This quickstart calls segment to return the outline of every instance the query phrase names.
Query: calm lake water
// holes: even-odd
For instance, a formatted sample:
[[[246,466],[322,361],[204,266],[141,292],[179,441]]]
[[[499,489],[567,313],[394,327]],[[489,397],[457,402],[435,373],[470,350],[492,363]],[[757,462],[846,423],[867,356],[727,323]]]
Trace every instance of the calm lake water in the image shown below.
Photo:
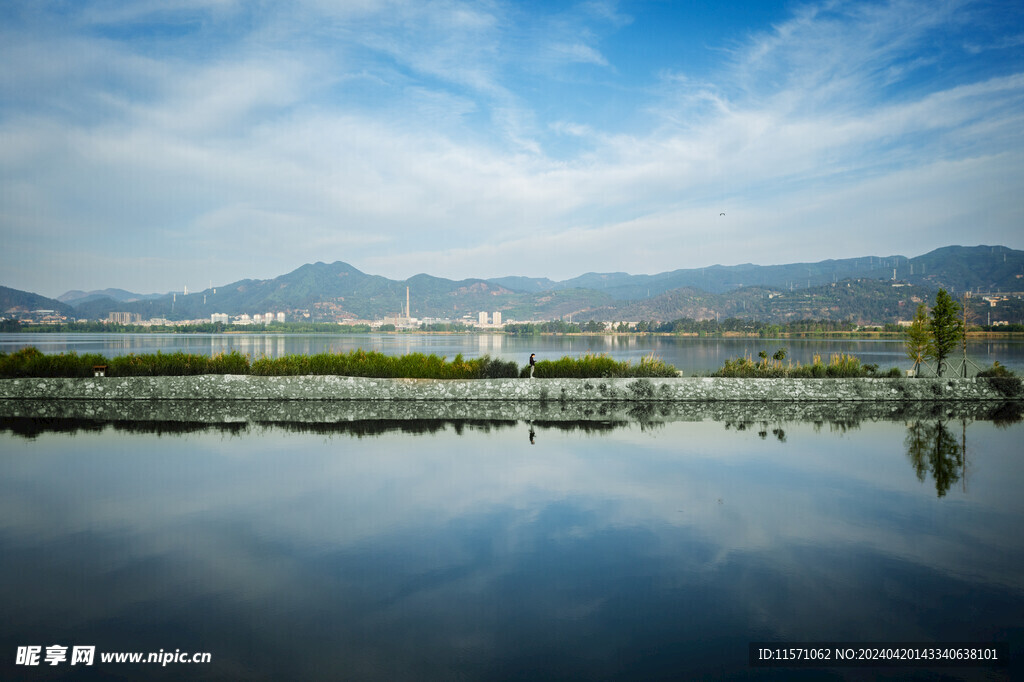
[[[191,353],[213,354],[235,350],[253,357],[277,357],[288,354],[311,354],[329,351],[344,352],[356,349],[372,350],[394,355],[418,352],[451,358],[460,353],[467,359],[485,354],[525,365],[531,353],[536,353],[540,359],[556,359],[566,355],[576,357],[591,353],[605,353],[618,360],[639,361],[643,356],[653,354],[687,374],[705,374],[719,369],[727,359],[747,356],[755,358],[762,349],[770,355],[785,346],[790,360],[808,365],[818,353],[827,362],[832,353],[856,354],[864,363],[876,363],[883,370],[896,366],[906,369],[913,368],[899,340],[741,339],[641,336],[547,336],[527,337],[461,334],[447,335],[403,333],[353,335],[295,334],[0,334],[0,351],[8,352],[32,345],[47,353],[100,353],[109,357],[121,354],[183,351]],[[1024,340],[990,340],[969,343],[969,358],[982,367],[989,367],[996,360],[1015,371],[1024,372]]]
[[[1008,642],[1017,667],[1024,651],[1024,489],[1023,423],[939,418],[841,423],[706,421],[642,424],[491,422],[390,422],[326,425],[245,423],[223,426],[55,421],[0,418],[0,661],[3,679],[122,677],[249,679],[619,679],[776,678],[796,672],[748,667],[749,641]],[[211,652],[210,664],[155,666],[97,663],[91,668],[14,666],[17,646],[95,646],[99,652]],[[809,670],[806,678],[897,679],[1019,679],[1021,667],[991,668]]]

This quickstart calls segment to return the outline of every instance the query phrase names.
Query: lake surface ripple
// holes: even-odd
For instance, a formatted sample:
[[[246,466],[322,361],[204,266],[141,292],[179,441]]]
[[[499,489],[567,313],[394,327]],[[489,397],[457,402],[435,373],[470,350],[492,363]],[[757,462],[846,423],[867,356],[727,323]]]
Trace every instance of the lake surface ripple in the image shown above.
[[[788,412],[750,416],[666,415],[650,419],[366,419],[269,423],[241,419],[216,423],[127,419],[0,417],[0,597],[3,678],[187,677],[191,679],[603,679],[774,678],[787,671],[748,667],[748,644],[753,641],[1009,642],[1012,660],[1008,668],[811,669],[809,677],[891,678],[1014,679],[1024,650],[1024,467],[1020,413],[997,415],[945,412],[879,417],[807,418]],[[14,665],[19,645],[95,646],[97,651],[210,651],[209,664],[156,666],[96,662],[92,668]]]

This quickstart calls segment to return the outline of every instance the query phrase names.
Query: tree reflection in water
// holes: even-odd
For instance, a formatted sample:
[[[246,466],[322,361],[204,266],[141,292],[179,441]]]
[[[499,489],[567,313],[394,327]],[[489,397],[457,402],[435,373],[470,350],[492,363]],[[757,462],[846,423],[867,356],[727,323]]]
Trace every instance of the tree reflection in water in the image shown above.
[[[525,423],[530,444],[537,444],[540,430],[552,430],[599,435],[637,426],[644,432],[661,430],[675,421],[720,420],[726,430],[755,433],[762,441],[771,437],[783,444],[789,439],[788,425],[810,422],[817,433],[824,428],[841,434],[861,427],[862,419],[898,419],[906,425],[905,451],[919,481],[924,482],[930,473],[938,496],[943,498],[953,485],[962,481],[966,489],[966,427],[968,423],[987,419],[1003,430],[1019,423],[1024,415],[1024,403],[1016,401],[999,404],[899,404],[897,417],[890,406],[887,414],[870,412],[873,405],[855,404],[853,413],[825,414],[814,406],[777,405],[762,419],[745,417],[751,405],[643,403],[629,404],[624,413],[613,412],[614,405],[589,405],[578,414],[546,413],[541,409],[537,416],[524,420],[516,413],[504,418],[487,417],[479,418],[453,417],[417,418],[397,416],[344,419],[346,412],[334,405],[320,410],[329,413],[331,421],[289,419],[287,414],[271,420],[258,411],[247,421],[217,422],[220,412],[214,412],[211,421],[202,421],[203,412],[187,401],[182,413],[198,412],[196,419],[115,419],[49,416],[53,405],[40,400],[39,416],[11,416],[0,411],[0,435],[7,433],[30,441],[46,433],[75,434],[110,430],[171,436],[215,430],[231,437],[242,437],[250,433],[275,430],[366,438],[393,434],[434,434],[451,430],[458,436],[468,431],[488,433],[520,428]],[[960,438],[947,425],[959,419],[962,424]],[[16,403],[17,412],[30,411],[31,403]],[[245,414],[238,406],[232,405],[230,415]],[[813,412],[810,419],[798,418],[807,410]],[[140,409],[143,414],[153,407],[144,405]]]
[[[907,435],[905,439],[906,453],[912,464],[918,479],[923,483],[930,472],[935,484],[938,497],[943,497],[952,485],[960,480],[963,463],[963,451],[966,444],[961,445],[943,421],[932,422],[916,421],[908,424]]]

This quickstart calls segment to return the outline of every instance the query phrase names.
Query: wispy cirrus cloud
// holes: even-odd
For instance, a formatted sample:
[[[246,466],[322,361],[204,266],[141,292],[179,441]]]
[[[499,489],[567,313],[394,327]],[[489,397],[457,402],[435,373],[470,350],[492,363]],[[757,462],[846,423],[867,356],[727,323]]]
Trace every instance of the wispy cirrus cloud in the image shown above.
[[[275,276],[309,261],[338,259],[399,279],[418,272],[453,277],[523,274],[563,278],[594,270],[648,272],[719,263],[809,260],[877,251],[912,255],[952,242],[992,241],[1019,247],[1023,70],[1007,54],[1019,55],[1020,12],[999,28],[976,2],[832,2],[803,5],[771,25],[745,25],[727,45],[714,45],[712,66],[697,70],[669,58],[625,65],[631,43],[615,44],[620,34],[645,36],[688,18],[676,9],[652,18],[636,7],[628,17],[613,3],[585,3],[551,13],[545,6],[469,1],[325,3],[311,0],[283,7],[240,3],[84,3],[61,13],[32,2],[8,4],[0,33],[0,58],[18,67],[0,73],[0,215],[5,243],[4,284],[56,295],[69,288],[112,286],[149,291],[181,283]],[[60,239],[86,257],[113,242],[141,259],[182,251],[179,277],[121,283],[107,269],[89,273],[91,284],[41,267],[52,253],[45,239]],[[981,227],[957,206],[985,205]],[[178,245],[182,238],[203,248],[201,263]],[[974,44],[1005,45],[999,50],[974,51]]]

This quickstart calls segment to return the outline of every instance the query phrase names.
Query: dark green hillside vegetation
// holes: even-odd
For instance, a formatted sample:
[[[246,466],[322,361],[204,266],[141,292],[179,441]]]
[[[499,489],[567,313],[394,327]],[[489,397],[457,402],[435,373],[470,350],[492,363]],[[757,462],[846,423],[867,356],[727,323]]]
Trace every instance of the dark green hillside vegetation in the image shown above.
[[[0,314],[4,311],[21,308],[27,310],[45,309],[52,310],[64,315],[73,315],[75,311],[73,307],[61,301],[41,296],[37,294],[18,290],[0,285]]]
[[[1024,284],[1024,252],[999,246],[952,247],[911,258],[895,255],[766,266],[748,264],[679,270],[652,275],[632,275],[625,273],[590,273],[562,282],[527,277],[451,280],[422,274],[400,281],[364,273],[344,262],[307,264],[271,280],[246,279],[187,294],[137,295],[119,290],[73,292],[67,303],[0,286],[0,313],[7,317],[30,319],[33,310],[54,310],[71,319],[98,320],[113,312],[137,313],[144,319],[199,320],[218,312],[232,316],[257,312],[285,312],[288,320],[320,322],[379,319],[404,312],[408,286],[411,317],[458,320],[468,313],[501,311],[505,320],[654,320],[743,318],[781,324],[804,319],[847,320],[860,325],[893,323],[910,318],[917,304],[942,288],[959,297],[965,291],[973,291],[978,302],[969,302],[976,322],[1020,322],[1023,303],[1016,295],[998,296],[1000,292],[1019,292]],[[990,306],[977,295],[995,292],[999,304]]]
[[[979,287],[985,290],[1015,290],[1019,283],[1014,279],[1024,269],[1024,252],[1001,246],[945,246],[923,255],[909,258],[899,255],[858,257],[807,263],[762,266],[749,263],[729,266],[718,265],[665,272],[653,275],[632,275],[625,273],[589,273],[561,282],[531,278],[502,278],[495,280],[514,290],[532,292],[577,288],[600,291],[620,301],[647,299],[675,289],[692,288],[711,294],[722,294],[746,288],[792,290],[790,286],[817,287],[847,280],[878,280],[887,282],[895,276],[901,281],[933,290],[944,287],[962,291]]]
[[[809,319],[850,322],[864,324],[887,320],[908,319],[913,313],[916,299],[923,300],[931,298],[933,289],[911,285],[894,286],[891,281],[859,279],[789,290],[748,287],[723,294],[715,294],[696,289],[678,289],[650,298],[595,311],[597,318],[674,320],[688,318],[697,320],[735,318],[752,321],[763,320],[782,325]]]
[[[530,295],[524,294],[516,294],[507,298],[501,308],[506,318],[521,319],[546,319],[550,320],[570,316],[580,319],[599,318],[609,310],[614,310],[615,302],[607,293],[588,289],[570,288]],[[501,297],[492,300],[492,304],[502,304]]]

